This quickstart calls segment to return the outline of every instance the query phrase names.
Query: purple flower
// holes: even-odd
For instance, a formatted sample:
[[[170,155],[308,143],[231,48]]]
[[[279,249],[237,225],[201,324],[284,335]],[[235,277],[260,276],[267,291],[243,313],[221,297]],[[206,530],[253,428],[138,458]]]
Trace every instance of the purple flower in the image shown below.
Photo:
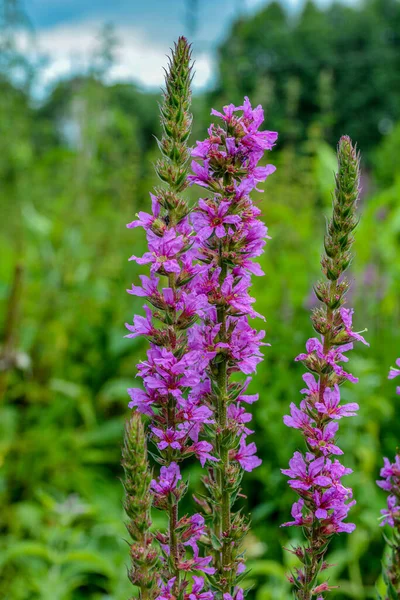
[[[387,509],[382,509],[380,513],[384,516],[380,526],[384,526],[386,524],[390,525],[393,529],[395,527],[396,523],[400,521],[400,501],[395,497],[397,496],[389,495],[387,501]]]
[[[314,377],[311,373],[305,373],[302,377],[303,381],[305,382],[307,387],[300,390],[301,395],[302,394],[306,394],[308,396],[313,396],[313,395],[318,397],[319,393],[319,382],[316,381]]]
[[[240,215],[228,214],[231,204],[230,202],[221,202],[219,205],[208,203],[205,200],[199,199],[199,210],[192,215],[192,221],[198,235],[201,240],[206,240],[214,233],[219,238],[223,238],[226,234],[226,230],[225,226],[229,224],[239,225],[241,221]]]
[[[400,375],[400,368],[398,369],[391,367],[390,371],[389,372],[388,379],[392,379]],[[400,366],[400,359],[399,357],[396,361],[396,364],[399,368]],[[397,394],[400,395],[400,386],[397,386],[396,391]]]
[[[390,463],[389,458],[384,458],[384,467],[381,469],[380,474],[383,479],[376,482],[378,486],[388,492],[392,493],[396,491],[400,498],[400,454],[397,454],[394,463]]]
[[[301,497],[299,500],[292,505],[291,514],[294,520],[294,521],[287,522],[281,525],[282,527],[293,526],[303,526],[304,523],[303,514],[304,501]]]
[[[141,226],[146,230],[150,230],[155,220],[159,217],[160,213],[160,205],[156,196],[152,194],[150,194],[152,202],[152,215],[145,212],[139,212],[138,215],[139,219],[131,222],[132,223],[127,224],[127,228],[135,228]]]
[[[151,482],[151,487],[153,491],[161,496],[167,496],[171,493],[175,491],[178,483],[182,478],[179,467],[175,462],[171,462],[168,466],[161,467],[160,474],[158,480],[153,479]]]
[[[192,161],[191,166],[192,170],[195,175],[189,175],[188,179],[192,184],[196,184],[203,187],[207,187],[211,179],[211,174],[209,168],[209,160],[204,160],[203,165],[200,165],[197,161]]]
[[[332,442],[334,439],[338,429],[338,423],[334,422],[329,422],[324,429],[317,428],[313,428],[312,431],[307,439],[308,444],[314,449],[319,449],[325,457],[331,454],[338,455],[342,455],[343,451],[336,445]]]
[[[127,390],[132,400],[128,403],[129,408],[136,408],[141,413],[150,416],[152,416],[154,413],[152,405],[156,403],[156,399],[154,395],[146,392],[146,391],[139,388],[130,388]]]
[[[324,522],[323,530],[326,535],[330,535],[334,533],[352,533],[356,528],[355,524],[351,523],[343,523],[344,519],[347,518],[350,508],[355,505],[355,500],[346,505],[342,505],[338,507],[330,514]]]
[[[358,403],[349,403],[344,405],[340,405],[340,390],[337,384],[332,388],[326,388],[323,397],[323,402],[316,402],[315,407],[318,411],[318,412],[327,416],[332,419],[339,419],[346,417],[355,416],[359,408]]]
[[[396,477],[400,477],[400,455],[396,455],[394,464],[390,463],[389,459],[385,458],[384,459],[384,467],[381,469],[380,474],[383,477],[387,478]]]
[[[157,596],[156,600],[175,600],[175,596],[172,591],[176,580],[176,577],[172,577],[174,578],[169,579],[167,583],[163,584],[161,580],[160,583],[159,581],[161,594]]]
[[[347,379],[353,383],[357,383],[358,379],[351,374],[346,372],[338,363],[341,362],[348,362],[348,358],[343,353],[354,348],[352,343],[345,344],[340,347],[340,351],[338,348],[331,348],[325,355],[322,343],[316,338],[310,338],[306,344],[307,353],[302,353],[295,358],[295,361],[303,361],[307,367],[314,371],[319,372],[325,365],[329,365],[338,376],[344,379]]]
[[[253,317],[260,316],[250,305],[255,302],[254,298],[250,297],[248,291],[250,283],[250,279],[248,276],[244,276],[236,283],[233,275],[228,275],[225,279],[221,287],[221,292],[225,302],[227,304],[236,311],[242,314],[248,314]]]
[[[197,543],[200,538],[206,533],[205,520],[203,516],[197,513],[189,518],[189,526],[185,530],[182,536],[182,541],[185,546],[192,546],[193,550],[197,549]]]
[[[388,379],[392,379],[400,375],[400,357],[399,359],[396,359],[396,364],[399,368],[399,369],[398,369],[391,367],[389,372]]]
[[[133,326],[127,323],[125,323],[126,328],[131,332],[124,337],[130,338],[134,338],[140,335],[149,336],[153,335],[155,331],[152,322],[152,312],[150,308],[146,305],[143,307],[147,316],[144,317],[137,315],[134,316],[134,324]]]
[[[214,596],[213,592],[209,591],[203,591],[204,587],[204,577],[193,576],[193,584],[192,588],[191,593],[187,596],[188,600],[213,600]]]
[[[143,275],[139,276],[142,283],[142,287],[138,286],[132,285],[131,289],[127,290],[129,294],[141,297],[156,298],[161,299],[161,296],[158,290],[159,280],[154,274],[149,277]]]
[[[169,447],[175,450],[181,450],[182,446],[180,442],[187,434],[183,431],[178,431],[171,428],[168,428],[165,430],[152,426],[151,430],[154,436],[155,436],[160,440],[156,443],[159,450],[164,450]]]
[[[298,409],[294,403],[290,403],[290,408],[291,416],[285,415],[283,418],[284,423],[289,427],[297,429],[301,429],[307,431],[311,431],[311,419],[303,409]]]
[[[240,440],[239,449],[233,454],[232,459],[238,461],[242,468],[246,471],[250,472],[254,469],[261,465],[262,461],[254,454],[258,451],[254,442],[246,445],[246,437],[242,436]]]
[[[195,570],[201,571],[207,574],[211,575],[215,573],[215,568],[208,566],[212,561],[212,556],[200,557],[198,548],[195,546],[192,558],[186,560],[179,563],[179,569],[186,572]]]
[[[339,492],[337,488],[332,487],[322,492],[316,489],[313,494],[313,499],[316,508],[315,513],[315,517],[320,520],[326,520],[331,511],[341,510],[343,506],[346,499],[346,495]]]
[[[139,265],[150,264],[152,273],[162,270],[168,273],[175,273],[179,274],[181,270],[179,263],[176,257],[183,248],[185,243],[182,236],[177,236],[173,229],[168,229],[161,238],[150,231],[147,233],[149,249],[151,251],[145,253],[142,257],[131,256],[130,260],[136,261]]]
[[[307,464],[300,452],[295,452],[293,457],[289,462],[290,469],[281,469],[281,472],[291,478],[288,482],[291,488],[306,491],[315,486],[326,487],[330,486],[332,482],[331,478],[320,474],[325,466],[325,458],[323,457],[318,458]]]
[[[238,318],[235,322],[228,349],[228,354],[230,355],[232,362],[236,362],[238,369],[244,373],[249,374],[256,371],[257,364],[262,361],[263,357],[259,346],[264,345],[261,341],[265,335],[264,331],[257,332],[257,330],[251,328],[246,318]]]
[[[228,593],[224,593],[223,598],[223,600],[244,600],[244,592],[242,588],[240,588],[236,587],[234,593],[232,597],[232,595]]]
[[[255,433],[244,425],[252,420],[252,414],[245,411],[245,408],[241,406],[239,402],[236,404],[230,404],[228,408],[227,414],[228,418],[243,434],[248,435]]]
[[[217,116],[218,117],[222,119],[228,123],[232,120],[233,114],[236,111],[240,109],[240,107],[235,107],[232,103],[223,107],[223,113],[220,112],[214,109],[211,110],[211,115]]]
[[[366,345],[369,346],[365,339],[358,333],[352,331],[352,316],[354,313],[354,309],[347,309],[343,307],[340,310],[340,314],[342,318],[346,333],[349,337],[361,342]]]
[[[199,438],[199,435],[205,424],[213,424],[215,421],[211,418],[213,414],[212,410],[206,406],[198,406],[197,403],[190,400],[180,399],[179,404],[183,412],[183,421],[179,426],[192,441],[197,442]]]
[[[213,448],[212,444],[206,441],[201,441],[193,444],[188,450],[194,453],[200,461],[203,468],[207,460],[214,462],[218,462],[220,460],[209,453]]]

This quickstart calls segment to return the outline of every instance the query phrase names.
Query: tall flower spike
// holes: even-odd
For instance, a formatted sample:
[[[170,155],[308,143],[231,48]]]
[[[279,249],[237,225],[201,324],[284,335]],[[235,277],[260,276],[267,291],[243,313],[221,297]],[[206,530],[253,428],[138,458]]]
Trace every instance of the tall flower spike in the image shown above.
[[[154,447],[156,460],[161,466],[159,474],[151,483],[153,506],[168,513],[168,531],[155,534],[160,546],[162,567],[157,585],[161,591],[160,599],[168,596],[181,597],[189,583],[187,577],[190,571],[212,573],[211,556],[201,557],[197,543],[204,531],[204,518],[198,514],[188,517],[179,515],[179,503],[186,490],[180,471],[179,463],[194,455],[204,464],[215,459],[210,453],[211,444],[202,439],[204,425],[213,422],[212,410],[201,399],[199,392],[204,380],[203,367],[204,353],[188,349],[188,331],[207,305],[206,295],[193,294],[192,281],[201,268],[193,262],[195,254],[193,229],[188,219],[189,208],[181,194],[187,186],[188,161],[190,154],[187,143],[191,128],[192,117],[190,113],[192,68],[190,46],[182,36],[176,44],[166,73],[164,99],[160,109],[163,136],[158,143],[162,156],[156,165],[156,170],[165,187],[157,187],[151,195],[152,214],[141,212],[136,220],[129,224],[129,228],[143,227],[146,233],[149,249],[142,257],[131,256],[139,265],[150,265],[150,276],[141,275],[141,286],[133,285],[129,293],[147,299],[148,304],[144,306],[145,316],[134,316],[133,324],[127,324],[128,337],[145,336],[150,342],[147,359],[137,364],[138,374],[143,382],[143,388],[132,388],[128,390],[131,400],[129,406],[150,417],[148,435]]]
[[[189,344],[192,350],[200,350],[204,356],[207,378],[203,391],[204,402],[212,406],[216,421],[208,426],[213,455],[218,460],[210,464],[208,476],[203,479],[209,495],[200,502],[208,514],[210,525],[208,532],[209,542],[213,549],[216,574],[209,579],[217,592],[217,598],[241,600],[244,591],[239,587],[245,568],[241,542],[248,529],[246,518],[233,510],[244,471],[250,471],[262,463],[257,456],[254,442],[248,444],[246,437],[253,432],[246,426],[252,417],[245,408],[259,397],[245,394],[251,378],[238,382],[231,377],[235,373],[251,374],[262,359],[261,348],[264,332],[258,332],[249,325],[248,318],[258,316],[252,306],[254,300],[249,294],[251,274],[262,275],[261,267],[252,259],[262,254],[268,230],[258,218],[261,212],[253,203],[248,194],[276,168],[271,165],[263,166],[257,165],[266,150],[271,150],[277,138],[276,132],[258,130],[264,119],[262,107],[253,108],[246,97],[243,106],[226,105],[221,113],[213,110],[212,114],[220,120],[219,125],[212,124],[204,141],[198,142],[191,155],[201,162],[193,161],[191,181],[207,190],[208,196],[200,200],[191,218],[197,234],[197,257],[206,268],[193,281],[199,295],[207,295],[208,307],[201,316],[201,324],[191,328]]]
[[[148,466],[146,437],[141,419],[141,415],[135,412],[127,422],[125,427],[124,446],[122,452],[122,464],[125,474],[123,483],[125,491],[124,509],[128,518],[127,528],[131,538],[130,551],[132,566],[128,573],[129,578],[133,585],[138,587],[140,600],[153,600],[157,595],[157,581],[158,555],[153,543],[153,537],[150,532],[151,522],[151,496],[150,492],[151,474]]]
[[[368,345],[360,333],[354,332],[352,328],[352,310],[343,306],[349,284],[343,276],[351,261],[351,247],[354,240],[352,234],[357,224],[356,210],[359,193],[359,155],[348,136],[340,138],[337,151],[338,167],[333,203],[333,214],[328,224],[324,242],[325,250],[321,263],[326,280],[315,285],[315,293],[323,305],[312,312],[312,323],[320,338],[310,338],[306,344],[306,352],[299,355],[296,360],[301,361],[309,371],[303,377],[306,387],[300,391],[304,395],[299,408],[292,402],[290,409],[291,414],[284,417],[284,423],[289,427],[300,430],[305,440],[306,453],[295,452],[288,469],[281,470],[289,479],[289,485],[300,496],[291,509],[293,520],[283,525],[301,527],[306,537],[306,545],[295,548],[294,552],[303,564],[290,578],[297,600],[322,599],[331,588],[326,581],[318,585],[318,575],[328,567],[324,559],[331,538],[335,533],[352,532],[355,526],[344,521],[355,502],[352,498],[352,490],[342,485],[341,478],[352,472],[340,463],[337,457],[344,454],[335,441],[339,420],[356,414],[358,407],[356,403],[340,404],[340,385],[346,381],[358,382],[354,376],[345,371],[341,363],[349,361],[345,353],[353,348],[353,341],[360,341]]]
[[[394,462],[390,463],[389,459],[384,458],[384,466],[380,472],[382,479],[377,481],[377,485],[388,493],[387,504],[387,508],[381,510],[381,526],[388,525],[391,527],[392,531],[391,539],[387,540],[391,551],[390,556],[388,556],[383,567],[383,578],[387,587],[385,600],[397,600],[400,596],[400,452],[398,451]],[[388,379],[392,379],[400,375],[400,369],[398,368],[390,368]],[[396,366],[400,367],[400,359],[397,359]],[[397,387],[396,391],[400,396],[400,387]]]

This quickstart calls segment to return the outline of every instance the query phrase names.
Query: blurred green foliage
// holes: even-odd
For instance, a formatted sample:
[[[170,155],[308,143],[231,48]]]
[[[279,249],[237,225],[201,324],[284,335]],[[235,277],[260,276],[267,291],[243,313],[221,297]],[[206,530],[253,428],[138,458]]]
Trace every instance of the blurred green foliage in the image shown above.
[[[158,133],[157,98],[130,85],[103,83],[104,69],[60,83],[38,107],[30,97],[31,67],[26,64],[27,86],[15,86],[10,75],[13,64],[25,66],[21,57],[4,67],[0,85],[0,296],[1,334],[0,367],[0,597],[9,600],[124,600],[132,593],[126,574],[128,554],[123,521],[120,455],[124,419],[128,413],[126,389],[135,379],[135,365],[146,352],[144,340],[125,340],[123,323],[141,309],[141,302],[123,293],[141,272],[126,259],[144,250],[144,235],[124,228],[138,210],[147,209],[155,178],[151,162],[158,155],[153,135]],[[385,496],[374,484],[384,454],[392,456],[399,440],[399,405],[386,372],[399,353],[400,237],[400,123],[383,138],[379,133],[379,110],[387,111],[391,120],[400,116],[387,107],[398,105],[399,85],[395,66],[387,66],[387,80],[366,76],[362,89],[348,83],[347,62],[340,45],[336,48],[335,72],[320,65],[320,50],[312,45],[325,41],[320,22],[345,12],[346,27],[337,33],[347,42],[358,21],[361,51],[374,52],[375,37],[368,36],[363,23],[382,23],[371,16],[371,3],[358,11],[336,5],[323,11],[308,3],[294,30],[277,4],[271,4],[254,20],[238,22],[220,52],[220,89],[194,98],[195,136],[204,136],[211,102],[218,107],[223,99],[237,100],[245,93],[269,106],[267,127],[284,130],[283,140],[269,158],[279,168],[260,195],[260,205],[272,236],[261,263],[267,275],[253,284],[258,310],[267,317],[267,338],[271,343],[251,388],[260,392],[260,401],[254,408],[254,430],[263,466],[244,478],[245,508],[252,512],[253,530],[247,541],[253,600],[285,600],[291,596],[284,573],[296,563],[292,555],[282,550],[300,533],[278,527],[287,519],[294,496],[280,472],[302,440],[296,431],[286,431],[281,420],[291,401],[299,401],[302,367],[292,361],[311,334],[309,311],[313,303],[312,284],[318,277],[325,214],[329,211],[335,159],[332,141],[345,125],[365,143],[369,161],[364,171],[361,221],[356,234],[356,255],[351,274],[354,284],[350,299],[356,310],[356,328],[366,328],[371,348],[357,348],[351,355],[351,371],[361,379],[357,386],[345,385],[344,398],[361,404],[360,416],[342,424],[340,436],[346,464],[355,470],[349,480],[358,502],[352,514],[358,529],[350,536],[342,535],[333,541],[331,579],[341,585],[331,598],[373,599],[384,546],[377,518]],[[285,39],[297,44],[298,71],[253,69],[254,60],[265,63],[262,47],[272,47],[281,64],[292,64]],[[316,57],[312,72],[303,72],[300,48]],[[194,487],[200,484],[200,467],[194,463],[185,470]],[[370,97],[380,80],[380,108]],[[328,59],[333,51],[327,35],[325,52]],[[235,47],[240,61],[226,58]],[[96,65],[108,65],[108,50]]]

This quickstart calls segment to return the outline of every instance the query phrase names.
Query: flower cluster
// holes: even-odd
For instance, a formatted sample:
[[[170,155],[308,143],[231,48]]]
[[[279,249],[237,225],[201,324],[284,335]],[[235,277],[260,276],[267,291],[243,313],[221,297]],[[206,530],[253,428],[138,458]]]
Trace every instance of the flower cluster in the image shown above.
[[[180,38],[175,47],[166,76],[166,87],[161,113],[163,136],[159,142],[162,158],[156,163],[156,172],[165,186],[156,188],[151,196],[152,214],[140,212],[128,228],[142,227],[145,231],[149,250],[141,257],[130,257],[140,265],[149,265],[150,274],[141,276],[141,286],[133,285],[128,293],[146,299],[145,316],[135,316],[132,324],[126,324],[129,338],[144,336],[150,343],[147,359],[136,366],[144,387],[129,389],[130,407],[150,418],[149,437],[157,452],[156,461],[161,464],[160,475],[151,481],[153,505],[167,512],[169,519],[168,532],[155,534],[161,550],[161,563],[159,589],[170,591],[177,598],[188,585],[186,574],[194,570],[212,575],[211,556],[201,557],[197,542],[204,533],[203,517],[199,514],[182,518],[179,514],[179,503],[187,487],[182,481],[178,462],[195,455],[204,467],[205,462],[218,460],[210,453],[213,445],[201,437],[205,425],[214,423],[213,411],[204,400],[205,372],[206,357],[201,349],[190,349],[188,330],[209,307],[206,295],[193,292],[193,279],[201,273],[203,267],[194,261],[196,253],[194,231],[189,219],[190,209],[181,194],[188,185],[187,176],[190,151],[187,145],[192,119],[190,112],[191,52],[185,38]]]
[[[400,454],[396,454],[394,463],[390,463],[389,458],[384,458],[384,466],[380,472],[382,479],[377,481],[377,485],[390,494],[387,500],[387,509],[381,509],[382,519],[381,526],[387,524],[394,528],[400,528]]]
[[[388,558],[384,566],[383,577],[387,587],[387,595],[385,600],[392,600],[400,598],[400,452],[398,452],[392,464],[388,458],[384,458],[384,465],[380,472],[381,480],[377,480],[377,485],[388,493],[387,504],[387,508],[381,510],[382,519],[381,526],[388,525],[392,528],[391,540],[387,540],[391,550],[391,554]],[[388,378],[392,379],[400,375],[400,369],[391,367]],[[400,368],[400,359],[396,359],[396,365]],[[396,387],[397,394],[400,394],[400,387]]]
[[[356,378],[345,370],[342,363],[349,361],[345,353],[352,349],[354,340],[368,345],[360,333],[354,332],[352,328],[352,310],[346,309],[343,305],[348,283],[342,276],[351,261],[352,232],[357,224],[355,211],[359,192],[359,158],[348,137],[342,137],[338,146],[338,170],[333,205],[333,215],[328,225],[325,241],[325,254],[322,259],[323,272],[327,280],[316,284],[315,293],[324,306],[314,310],[312,317],[313,326],[320,338],[313,337],[307,341],[306,352],[299,355],[295,360],[302,362],[309,372],[303,376],[306,387],[300,391],[304,395],[299,408],[292,402],[289,415],[284,417],[285,424],[302,432],[306,446],[306,453],[295,452],[289,464],[290,468],[281,471],[289,477],[289,485],[300,497],[292,507],[293,520],[283,525],[302,527],[307,540],[306,546],[293,549],[303,566],[289,578],[294,586],[296,597],[302,600],[309,600],[314,597],[323,598],[322,593],[331,589],[327,582],[317,585],[318,574],[327,567],[324,557],[331,537],[334,533],[352,532],[356,526],[345,521],[350,508],[355,504],[351,489],[343,485],[342,478],[352,471],[343,466],[337,457],[343,454],[335,439],[338,429],[338,420],[355,415],[359,407],[356,403],[341,404],[340,385],[346,381],[357,382]]]
[[[189,332],[189,348],[191,352],[200,351],[205,360],[204,403],[213,410],[214,421],[208,425],[212,444],[211,454],[216,460],[210,464],[208,476],[203,479],[209,495],[207,509],[211,514],[209,538],[212,542],[216,574],[209,579],[225,600],[240,599],[243,595],[242,589],[236,586],[244,570],[244,559],[240,549],[240,543],[247,530],[247,523],[240,513],[232,512],[233,503],[239,492],[243,471],[251,471],[262,462],[257,456],[255,442],[247,443],[247,436],[253,432],[247,426],[252,417],[245,407],[258,399],[258,395],[245,394],[252,378],[248,377],[241,382],[230,377],[235,373],[252,374],[261,360],[264,332],[259,332],[250,325],[249,318],[260,317],[253,307],[254,299],[250,295],[251,275],[263,275],[262,271],[255,259],[261,255],[267,238],[267,229],[259,218],[261,212],[248,195],[276,169],[271,165],[263,166],[259,164],[266,150],[271,150],[277,138],[276,132],[259,130],[264,118],[261,106],[253,108],[246,97],[242,106],[224,106],[223,113],[213,110],[211,114],[219,119],[219,123],[209,126],[207,139],[198,143],[192,152],[193,156],[191,182],[207,190],[207,196],[200,199],[191,217],[196,235],[196,258],[204,269],[193,279],[193,287],[200,298],[206,297],[208,305],[200,316],[200,323],[193,326]]]
[[[393,379],[400,375],[400,357],[396,360],[396,364],[399,368],[395,368],[391,367],[389,372],[388,379]],[[397,386],[396,391],[397,394],[400,395],[400,386]]]

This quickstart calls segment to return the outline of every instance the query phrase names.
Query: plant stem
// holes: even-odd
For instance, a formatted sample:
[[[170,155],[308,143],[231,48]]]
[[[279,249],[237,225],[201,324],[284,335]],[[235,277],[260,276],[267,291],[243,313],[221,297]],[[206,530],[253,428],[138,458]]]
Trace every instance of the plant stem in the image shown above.
[[[217,421],[218,427],[217,448],[221,461],[221,469],[218,470],[218,480],[221,502],[221,511],[219,527],[219,538],[222,545],[221,558],[221,572],[227,574],[226,582],[223,591],[225,593],[231,593],[231,574],[229,566],[231,561],[229,535],[231,523],[230,507],[231,503],[228,478],[229,460],[228,448],[224,439],[227,427],[227,409],[228,389],[227,360],[225,359],[218,364],[217,376],[216,378],[219,391],[217,401]],[[225,306],[220,306],[217,311],[217,321],[221,324],[220,333],[220,338],[222,342],[226,342],[226,310]],[[221,269],[220,278],[220,286],[222,284],[227,275],[227,264],[220,258]]]

